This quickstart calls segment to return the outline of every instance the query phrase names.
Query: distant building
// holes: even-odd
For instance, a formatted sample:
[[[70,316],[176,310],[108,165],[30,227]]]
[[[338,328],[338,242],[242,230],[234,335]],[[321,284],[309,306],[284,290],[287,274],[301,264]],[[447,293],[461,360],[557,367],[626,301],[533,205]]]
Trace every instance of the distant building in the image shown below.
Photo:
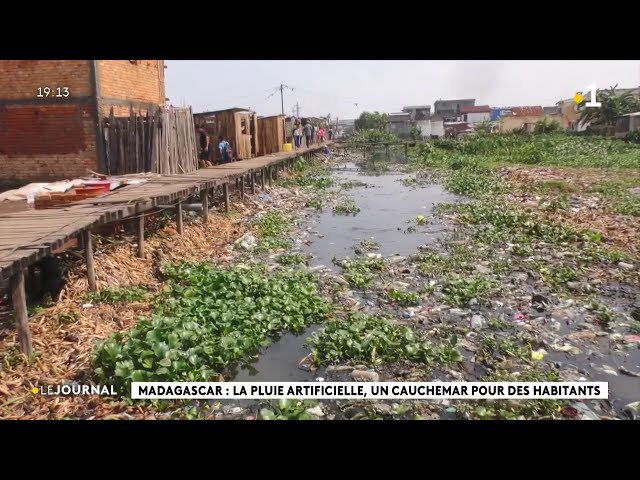
[[[411,129],[411,114],[402,112],[403,113],[393,113],[389,114],[389,130],[393,133],[400,137],[404,137],[409,136]]]
[[[618,117],[615,129],[615,134],[616,138],[622,138],[629,133],[640,130],[640,112],[636,112],[628,114]]]
[[[338,131],[340,137],[351,135],[355,130],[355,120],[351,119],[346,120],[338,120]]]
[[[491,108],[490,117],[490,121],[493,122],[499,122],[503,116],[511,114],[511,108],[509,107],[498,107],[494,108]]]
[[[460,111],[461,121],[463,121],[473,125],[486,121],[491,121],[491,108],[487,105],[482,106],[461,106]]]
[[[444,120],[442,116],[436,113],[431,115],[429,123],[430,127],[430,137],[440,138],[444,137],[445,133],[444,124]]]
[[[454,99],[452,100],[439,100],[434,103],[434,113],[443,117],[444,121],[459,121],[462,107],[475,106],[475,99]]]
[[[445,137],[450,138],[460,138],[474,133],[474,129],[473,126],[466,122],[461,121],[457,122],[445,122],[444,127]]]
[[[426,120],[430,120],[429,119],[431,112],[431,105],[422,105],[418,106],[407,106],[403,107],[402,112],[410,114],[410,121],[414,122]]]
[[[524,129],[531,132],[535,127],[536,122],[543,118],[546,115],[542,106],[523,106],[521,107],[512,107],[510,113],[506,114],[501,118],[500,125],[500,133],[507,133],[520,129]]]
[[[430,123],[429,121],[431,113],[431,105],[419,105],[415,106],[407,106],[403,107],[402,112],[410,114],[410,128],[416,127],[419,130],[422,137],[429,137],[430,133]]]

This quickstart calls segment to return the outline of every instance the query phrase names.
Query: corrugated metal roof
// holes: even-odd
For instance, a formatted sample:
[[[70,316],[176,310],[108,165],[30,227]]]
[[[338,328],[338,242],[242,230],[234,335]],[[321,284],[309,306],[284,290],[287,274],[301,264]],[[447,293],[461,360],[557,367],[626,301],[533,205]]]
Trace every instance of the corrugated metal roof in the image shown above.
[[[520,107],[511,107],[512,116],[544,116],[544,110],[542,106],[524,106]]]
[[[491,110],[490,106],[486,105],[481,105],[479,106],[461,106],[460,108],[460,112],[461,114],[470,113],[487,113],[491,111]]]

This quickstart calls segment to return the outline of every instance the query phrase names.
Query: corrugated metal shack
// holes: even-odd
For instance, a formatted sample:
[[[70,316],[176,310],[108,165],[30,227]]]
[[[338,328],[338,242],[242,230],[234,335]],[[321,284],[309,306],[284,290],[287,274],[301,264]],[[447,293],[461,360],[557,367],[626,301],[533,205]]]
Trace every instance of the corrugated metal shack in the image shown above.
[[[232,147],[234,155],[237,160],[249,159],[261,155],[259,143],[259,129],[257,116],[254,112],[247,109],[239,108],[234,108],[225,110],[199,113],[193,115],[196,130],[201,126],[206,130],[210,137],[211,141],[217,144],[219,136],[222,134]],[[219,153],[216,148],[215,162],[217,162]]]
[[[282,151],[284,142],[286,144],[286,123],[284,115],[274,115],[276,116],[262,117],[258,118],[259,145],[260,155],[266,155]]]

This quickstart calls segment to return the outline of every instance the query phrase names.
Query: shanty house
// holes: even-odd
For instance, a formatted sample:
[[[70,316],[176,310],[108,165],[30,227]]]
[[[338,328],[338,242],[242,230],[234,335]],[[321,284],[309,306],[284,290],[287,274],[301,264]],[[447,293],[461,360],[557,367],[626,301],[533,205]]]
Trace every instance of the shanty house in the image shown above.
[[[196,129],[202,127],[210,135],[210,141],[217,143],[221,134],[229,143],[237,160],[243,160],[258,156],[260,153],[258,119],[256,114],[248,109],[240,108],[233,108],[229,109],[217,111],[197,113],[193,115]],[[217,149],[215,151],[215,160],[217,163],[219,153]]]
[[[285,115],[274,115],[276,116],[262,117],[258,117],[259,149],[261,155],[266,155],[282,151],[284,142],[286,144],[286,126]]]

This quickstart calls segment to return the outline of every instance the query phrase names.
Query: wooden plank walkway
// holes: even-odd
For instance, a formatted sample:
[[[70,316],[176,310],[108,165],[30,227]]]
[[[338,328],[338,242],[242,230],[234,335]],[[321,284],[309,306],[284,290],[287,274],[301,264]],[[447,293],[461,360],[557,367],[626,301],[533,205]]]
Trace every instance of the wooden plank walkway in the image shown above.
[[[127,186],[100,197],[87,199],[66,207],[42,210],[30,210],[0,215],[0,282],[8,279],[54,251],[70,239],[91,228],[127,218],[151,209],[157,206],[183,200],[204,190],[232,181],[245,175],[251,175],[265,168],[281,164],[299,156],[308,157],[332,142],[325,143],[289,152],[283,152],[199,170],[188,174],[178,175],[160,175],[149,177],[146,183]]]

